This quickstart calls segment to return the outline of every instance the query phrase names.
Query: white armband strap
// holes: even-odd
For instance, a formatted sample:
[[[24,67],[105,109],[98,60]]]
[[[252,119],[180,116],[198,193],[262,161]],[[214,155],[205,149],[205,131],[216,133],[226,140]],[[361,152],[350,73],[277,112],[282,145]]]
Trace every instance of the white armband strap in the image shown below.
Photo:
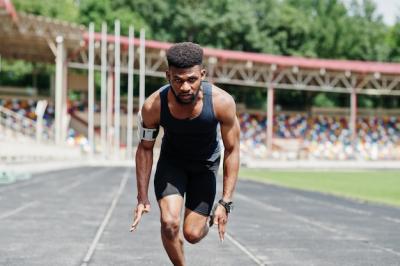
[[[139,140],[154,141],[156,138],[158,134],[159,130],[158,128],[156,129],[143,128],[143,123],[140,111],[138,114],[138,136]]]

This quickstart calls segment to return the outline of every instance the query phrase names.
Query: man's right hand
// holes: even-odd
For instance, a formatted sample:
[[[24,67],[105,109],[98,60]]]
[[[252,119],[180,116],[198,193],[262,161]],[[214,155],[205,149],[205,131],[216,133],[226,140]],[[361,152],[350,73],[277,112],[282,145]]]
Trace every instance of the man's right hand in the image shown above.
[[[137,227],[144,213],[148,213],[150,210],[150,202],[147,200],[143,202],[138,202],[134,212],[134,220],[132,225],[131,226],[130,232],[133,232]]]

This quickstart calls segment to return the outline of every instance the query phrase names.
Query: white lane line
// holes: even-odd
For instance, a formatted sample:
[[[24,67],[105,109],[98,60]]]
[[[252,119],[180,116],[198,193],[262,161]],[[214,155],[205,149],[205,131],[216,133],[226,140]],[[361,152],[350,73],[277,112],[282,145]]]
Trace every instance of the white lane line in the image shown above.
[[[269,211],[278,212],[282,212],[283,210],[281,208],[272,206],[271,205],[267,205],[257,200],[255,200],[255,203],[259,205],[261,204],[261,207],[266,210]],[[249,197],[237,192],[235,192],[235,197],[246,201],[252,201],[254,200]]]
[[[259,258],[254,254],[249,251],[246,247],[246,246],[242,244],[231,235],[230,234],[226,232],[225,234],[226,238],[230,241],[238,248],[243,252],[253,261],[258,265],[266,265],[270,262],[264,262],[266,261]],[[235,193],[235,197],[239,198],[243,197],[247,197],[236,192]],[[271,205],[271,208],[268,209],[271,211],[279,211],[278,208],[272,207]],[[265,257],[265,255],[262,256]],[[268,257],[267,260],[269,260]]]
[[[291,216],[295,219],[315,226],[330,232],[335,233],[349,240],[353,240],[360,241],[377,249],[379,249],[390,253],[395,255],[400,256],[400,253],[392,249],[381,246],[370,242],[370,240],[364,237],[357,237],[351,234],[343,232],[329,225],[326,225],[320,222],[317,222],[309,219],[289,212],[279,208],[276,208],[281,210],[282,212],[287,214]],[[255,199],[252,199],[246,196],[239,193],[236,193],[236,197],[242,198],[242,199],[250,202],[254,205],[255,204],[265,209],[267,209],[271,207],[275,208],[277,207],[267,205],[267,204]]]
[[[329,232],[337,234],[346,237],[350,237],[350,239],[355,240],[366,240],[363,238],[357,237],[349,235],[350,234],[345,234],[339,230],[335,229],[333,226],[324,224],[320,222],[315,221],[302,216],[297,215],[284,210],[278,207],[272,206],[270,205],[255,199],[253,199],[244,195],[240,193],[235,193],[236,197],[244,200],[249,202],[254,205],[256,205],[268,211],[272,210],[277,212],[286,213],[286,214],[291,216],[295,219],[314,226]]]
[[[63,174],[69,174],[67,175],[73,174],[69,172],[73,172],[77,170],[75,169],[69,169],[64,172],[61,172],[56,175],[56,173],[52,172],[48,172],[41,174],[37,177],[20,183],[12,184],[12,185],[0,188],[0,192],[5,192],[14,190],[18,188],[23,187],[34,184],[48,181],[53,180],[57,178],[60,178],[60,176],[64,176],[67,178],[71,176],[66,176]],[[43,176],[52,175],[50,174],[54,175],[46,178]]]
[[[32,179],[28,181],[22,182],[24,183],[18,183],[5,187],[1,189],[0,188],[0,192],[3,192],[13,190],[17,188],[24,187],[33,184],[39,183],[45,181],[43,178],[41,179]]]
[[[342,206],[337,204],[330,203],[319,200],[307,198],[308,197],[298,196],[296,194],[296,199],[298,199],[302,201],[314,204],[316,203],[327,206],[337,209],[347,211],[353,213],[370,216],[372,215],[371,212],[361,210],[349,207]]]
[[[115,195],[109,208],[101,224],[96,233],[95,237],[92,242],[82,262],[81,266],[87,266],[91,259],[93,255],[97,245],[105,229],[118,202],[120,197],[121,196],[126,185],[129,177],[130,170],[127,170],[125,174],[120,183],[119,189],[118,190]]]
[[[351,207],[347,207],[336,204],[325,202],[320,200],[312,199],[303,196],[295,195],[295,200],[297,200],[305,202],[314,204],[315,203],[333,208],[340,210],[343,210],[348,212],[367,216],[371,217],[373,214],[372,212],[356,209]],[[400,223],[400,219],[398,219],[386,216],[381,217],[388,221],[396,223]],[[268,208],[270,207],[269,205]]]
[[[98,177],[98,175],[102,174],[107,171],[111,169],[109,168],[105,168],[107,169],[102,169],[98,171],[94,172],[90,174],[86,177],[84,179],[80,179],[68,185],[61,188],[56,192],[60,194],[61,194],[65,193],[74,188],[90,180],[95,177]],[[83,174],[77,176],[78,178],[82,178],[83,176]]]
[[[57,193],[61,194],[65,193],[74,188],[78,186],[83,183],[83,182],[89,180],[87,179],[85,180],[78,180],[58,190]]]
[[[400,219],[392,218],[393,217],[384,216],[383,218],[386,220],[393,222],[398,223],[400,224]]]
[[[268,264],[266,263],[261,260],[255,255],[251,253],[248,249],[234,238],[229,234],[227,233],[225,233],[226,238],[230,241],[238,248],[249,257],[253,261],[258,265],[263,266]]]
[[[34,206],[40,203],[38,202],[40,201],[34,201],[29,203],[28,203],[21,206],[11,211],[9,211],[5,213],[0,216],[0,220],[11,217],[12,216],[19,213],[20,212],[26,209]]]
[[[278,212],[285,213],[290,216],[297,220],[314,226],[329,232],[340,235],[340,236],[351,239],[352,240],[361,240],[359,241],[365,240],[364,238],[355,236],[354,235],[346,234],[335,228],[331,225],[327,225],[323,223],[312,220],[305,217],[294,214],[284,210],[278,207],[272,206],[269,205],[258,200],[254,199],[251,198],[239,193],[235,193],[236,197],[244,200],[249,202],[254,205],[258,205],[259,207],[269,211],[273,210]]]
[[[391,253],[395,255],[400,256],[400,252],[398,252],[390,248],[383,247],[373,243],[368,242],[367,244],[368,244],[373,247],[377,249],[378,249]]]
[[[364,215],[369,217],[373,216],[372,212],[356,209],[351,207],[347,207],[336,204],[325,202],[320,200],[316,200],[301,196],[295,195],[295,199],[305,202],[313,204],[315,203],[337,209],[361,215]],[[384,220],[396,223],[400,223],[400,219],[398,219],[386,216],[381,216]],[[375,217],[378,218],[380,217]]]

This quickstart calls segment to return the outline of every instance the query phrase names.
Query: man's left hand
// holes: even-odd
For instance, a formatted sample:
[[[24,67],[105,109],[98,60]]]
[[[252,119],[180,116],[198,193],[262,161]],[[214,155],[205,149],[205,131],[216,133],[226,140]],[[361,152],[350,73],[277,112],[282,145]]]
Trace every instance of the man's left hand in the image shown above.
[[[218,225],[219,236],[221,243],[222,243],[224,239],[224,235],[226,231],[226,225],[228,220],[228,216],[225,209],[222,205],[218,204],[214,214],[214,221],[213,221],[215,225]]]

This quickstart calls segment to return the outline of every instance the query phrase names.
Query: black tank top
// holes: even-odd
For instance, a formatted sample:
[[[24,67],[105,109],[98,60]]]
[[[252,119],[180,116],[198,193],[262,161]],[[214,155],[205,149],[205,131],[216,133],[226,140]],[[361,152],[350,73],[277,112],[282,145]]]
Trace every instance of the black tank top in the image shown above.
[[[214,161],[219,158],[220,154],[219,138],[217,132],[218,121],[215,116],[213,109],[212,94],[212,85],[207,82],[202,82],[203,96],[203,107],[201,113],[196,117],[192,119],[177,119],[172,116],[168,106],[168,92],[171,85],[166,85],[160,90],[161,105],[160,124],[164,130],[164,135],[162,141],[160,157],[168,159],[190,160],[203,161]]]

